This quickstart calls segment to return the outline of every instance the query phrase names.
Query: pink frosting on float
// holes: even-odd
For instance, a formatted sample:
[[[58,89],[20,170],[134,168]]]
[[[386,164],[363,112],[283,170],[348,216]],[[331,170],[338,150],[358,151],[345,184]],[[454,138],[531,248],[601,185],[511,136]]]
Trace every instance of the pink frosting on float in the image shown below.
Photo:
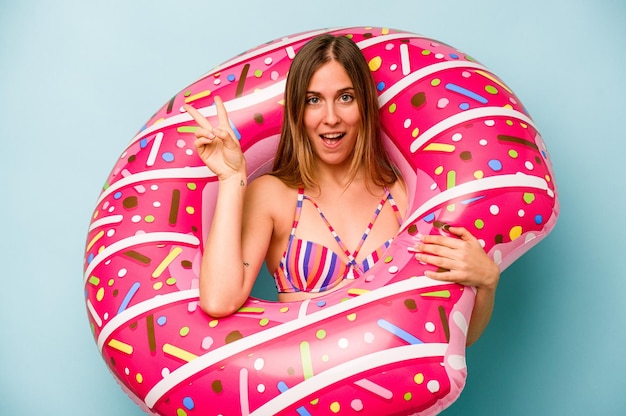
[[[122,387],[144,410],[161,415],[219,414],[224,415],[302,415],[439,413],[457,398],[466,382],[465,343],[475,290],[423,278],[424,267],[406,250],[419,234],[438,233],[442,224],[464,225],[483,242],[486,250],[504,269],[549,233],[555,224],[559,209],[553,172],[543,140],[518,98],[497,76],[462,52],[422,36],[389,29],[360,27],[301,33],[256,47],[219,66],[180,92],[159,109],[131,141],[112,170],[94,210],[85,251],[84,276],[87,310],[94,338],[110,370]],[[200,259],[216,196],[216,179],[196,155],[191,133],[196,123],[181,109],[187,101],[210,117],[215,115],[213,96],[222,96],[247,158],[251,179],[268,171],[281,129],[284,80],[294,54],[310,37],[327,32],[349,36],[362,48],[378,88],[384,141],[410,189],[410,206],[405,223],[382,262],[346,288],[306,302],[278,303],[250,298],[238,313],[225,319],[212,319],[198,308],[197,280]]]

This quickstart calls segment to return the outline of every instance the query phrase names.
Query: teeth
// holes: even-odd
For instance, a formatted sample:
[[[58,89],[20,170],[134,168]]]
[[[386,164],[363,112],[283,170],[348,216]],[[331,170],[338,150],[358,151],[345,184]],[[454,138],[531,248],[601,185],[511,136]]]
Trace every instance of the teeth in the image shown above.
[[[333,134],[325,134],[320,136],[324,139],[330,139],[330,140],[342,138],[344,134],[342,133],[335,133]]]

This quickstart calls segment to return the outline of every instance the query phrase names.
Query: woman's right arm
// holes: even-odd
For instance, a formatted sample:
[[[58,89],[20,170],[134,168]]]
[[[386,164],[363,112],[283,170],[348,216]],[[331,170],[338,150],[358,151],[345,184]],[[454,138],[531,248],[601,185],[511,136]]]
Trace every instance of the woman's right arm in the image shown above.
[[[200,126],[195,133],[197,138],[195,144],[198,154],[208,167],[218,178],[218,192],[215,210],[205,246],[200,269],[200,306],[208,314],[215,317],[227,316],[237,311],[248,297],[264,259],[272,232],[272,221],[268,211],[261,209],[255,211],[255,221],[244,221],[250,211],[245,205],[254,204],[259,192],[248,188],[246,164],[241,148],[230,126],[225,108],[221,100],[216,96],[216,103],[219,125],[214,129],[205,117],[191,106],[184,107]]]

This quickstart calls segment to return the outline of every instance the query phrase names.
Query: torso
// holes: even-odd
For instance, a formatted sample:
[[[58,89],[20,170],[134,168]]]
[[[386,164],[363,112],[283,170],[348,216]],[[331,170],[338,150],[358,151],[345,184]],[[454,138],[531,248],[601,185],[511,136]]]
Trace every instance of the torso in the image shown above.
[[[369,192],[361,184],[353,183],[344,191],[338,189],[334,192],[318,193],[314,190],[305,189],[305,194],[314,199],[347,248],[352,252],[358,245],[368,224],[372,218],[372,214],[386,192],[383,187],[378,187]],[[298,189],[288,187],[275,177],[268,176],[257,179],[263,181],[262,186],[267,189],[267,195],[273,195],[270,209],[273,222],[273,232],[265,260],[268,270],[273,271],[277,269],[287,246],[292,228],[298,196]],[[311,241],[329,248],[340,255],[342,261],[347,262],[347,257],[340,248],[313,204],[306,201],[302,206],[301,216],[296,231],[295,238]],[[386,202],[356,258],[357,263],[362,263],[364,259],[388,240],[396,236],[399,228],[398,218],[390,203]],[[399,180],[388,187],[403,217],[407,206],[407,197],[405,187]],[[318,296],[320,293],[297,292],[295,293],[279,293],[278,301],[295,301]],[[344,280],[333,289],[340,288],[350,281]]]

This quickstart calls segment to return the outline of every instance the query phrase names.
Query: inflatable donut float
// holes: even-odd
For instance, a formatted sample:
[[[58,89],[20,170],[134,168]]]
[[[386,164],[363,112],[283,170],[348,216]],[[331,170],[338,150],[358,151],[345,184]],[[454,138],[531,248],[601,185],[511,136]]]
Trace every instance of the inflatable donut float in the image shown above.
[[[111,372],[127,394],[148,413],[162,415],[329,415],[434,414],[449,406],[459,395],[466,381],[465,342],[475,295],[474,289],[424,278],[425,267],[407,249],[419,234],[438,233],[444,224],[464,226],[477,236],[490,256],[504,269],[548,234],[556,223],[559,208],[552,167],[543,140],[521,102],[499,78],[469,56],[449,46],[415,34],[383,28],[359,27],[301,33],[258,46],[219,66],[171,98],[133,137],[107,178],[95,208],[87,235],[84,263],[84,283],[87,314],[97,346]],[[209,118],[215,116],[214,95],[222,96],[249,165],[250,180],[269,171],[279,137],[285,77],[295,54],[310,37],[327,32],[351,37],[362,49],[377,85],[385,145],[409,187],[409,207],[404,224],[385,255],[369,272],[344,288],[311,300],[287,304],[251,298],[233,316],[215,320],[198,307],[198,267],[216,199],[217,179],[197,156],[193,144],[195,123],[182,107],[189,102]]]

